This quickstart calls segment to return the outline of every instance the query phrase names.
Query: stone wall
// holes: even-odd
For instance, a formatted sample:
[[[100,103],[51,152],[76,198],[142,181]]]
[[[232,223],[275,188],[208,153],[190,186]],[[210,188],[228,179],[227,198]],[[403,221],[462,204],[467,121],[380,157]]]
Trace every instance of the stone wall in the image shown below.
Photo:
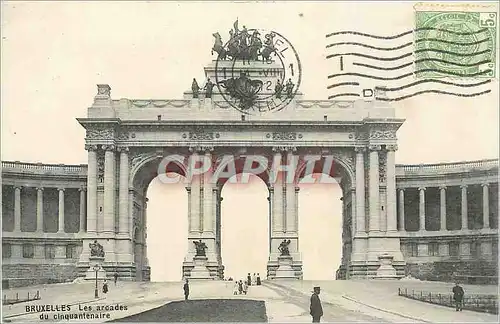
[[[497,264],[493,261],[460,261],[443,261],[420,263],[407,263],[405,273],[417,279],[431,281],[440,281],[451,282],[457,280],[463,283],[485,283],[496,284],[498,281],[498,269]]]
[[[2,277],[3,285],[8,285],[8,287],[18,287],[37,284],[52,283],[73,281],[78,275],[76,265],[46,264],[11,264],[13,265],[4,264],[2,267]]]

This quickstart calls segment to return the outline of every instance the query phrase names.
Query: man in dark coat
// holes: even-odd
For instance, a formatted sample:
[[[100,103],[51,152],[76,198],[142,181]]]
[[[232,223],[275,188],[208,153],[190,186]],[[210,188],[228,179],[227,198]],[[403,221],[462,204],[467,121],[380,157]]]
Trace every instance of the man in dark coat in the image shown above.
[[[250,272],[249,274],[248,272],[247,279],[247,285],[250,286],[252,285],[251,276]]]
[[[453,298],[455,302],[456,310],[457,311],[462,311],[463,300],[464,292],[463,288],[457,282],[455,286],[452,290],[453,294]]]
[[[314,287],[313,293],[310,300],[310,314],[312,317],[312,322],[315,323],[321,322],[320,321],[321,316],[323,316],[323,312],[321,302],[319,298],[320,291],[320,287]]]
[[[189,292],[189,284],[187,278],[186,281],[183,287],[184,291],[185,300],[188,300]]]

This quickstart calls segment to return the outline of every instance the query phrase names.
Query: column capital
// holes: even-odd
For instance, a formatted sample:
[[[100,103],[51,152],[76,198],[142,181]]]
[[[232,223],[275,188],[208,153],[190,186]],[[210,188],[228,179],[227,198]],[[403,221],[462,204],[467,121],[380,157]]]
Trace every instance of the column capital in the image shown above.
[[[489,187],[490,183],[481,183],[481,186],[484,187]]]
[[[103,145],[101,146],[104,151],[114,151],[116,150],[116,146],[112,144],[106,144],[108,145]]]
[[[274,193],[274,187],[273,186],[269,186],[268,189],[270,193]]]
[[[386,149],[387,151],[391,151],[393,152],[398,150],[398,145],[394,144],[389,144],[391,145],[386,145]]]
[[[66,188],[61,187],[57,187],[58,192],[59,191],[63,191],[64,192]]]
[[[381,145],[369,145],[369,150],[372,151],[380,151],[381,149]]]
[[[212,145],[202,145],[198,146],[189,146],[188,148],[189,152],[194,153],[203,153],[205,154],[214,151],[214,146]]]
[[[85,150],[90,151],[97,151],[98,149],[98,145],[89,144],[85,144]]]
[[[366,147],[364,146],[356,146],[354,149],[356,153],[362,153],[366,152]]]
[[[188,193],[192,192],[191,191],[191,187],[187,186],[185,188]]]
[[[426,187],[421,186],[417,188],[419,189],[417,190],[421,191],[425,191],[426,189]]]
[[[124,153],[128,153],[130,150],[128,146],[118,146],[117,149],[118,152]]]
[[[446,190],[447,188],[447,186],[445,185],[440,185],[438,188],[441,190]]]
[[[13,186],[15,190],[18,189],[16,190],[22,191],[20,190],[24,187],[20,185],[15,185]]]
[[[300,190],[300,187],[295,187],[295,191],[297,194]]]
[[[36,190],[39,191],[43,191],[44,189],[44,187],[36,187]]]
[[[87,187],[83,186],[78,189],[79,192],[84,191],[84,192],[87,191]]]
[[[466,184],[461,184],[460,187],[461,189],[465,189],[469,186]]]
[[[274,146],[272,147],[272,151],[276,153],[293,152],[297,151],[297,147],[296,146],[292,146],[288,145],[289,146]]]

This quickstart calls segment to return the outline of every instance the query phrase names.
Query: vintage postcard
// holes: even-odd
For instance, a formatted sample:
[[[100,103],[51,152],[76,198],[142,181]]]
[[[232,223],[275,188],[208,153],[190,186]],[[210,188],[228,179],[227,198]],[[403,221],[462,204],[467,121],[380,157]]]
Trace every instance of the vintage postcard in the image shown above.
[[[2,200],[2,322],[340,322],[498,322],[499,19],[497,2],[309,1],[244,2],[218,1],[3,1],[1,18]]]

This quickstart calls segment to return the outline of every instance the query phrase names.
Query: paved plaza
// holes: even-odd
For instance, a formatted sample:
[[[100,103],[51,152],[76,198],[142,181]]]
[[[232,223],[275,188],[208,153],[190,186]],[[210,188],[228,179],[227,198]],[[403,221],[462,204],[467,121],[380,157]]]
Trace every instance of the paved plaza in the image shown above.
[[[310,322],[309,309],[309,300],[313,286],[321,286],[322,291],[320,296],[324,311],[322,322],[363,322],[414,323],[430,322],[434,323],[455,322],[497,322],[497,315],[469,311],[457,312],[453,309],[399,297],[397,291],[398,287],[412,289],[447,293],[453,284],[434,282],[406,281],[389,280],[385,281],[295,281],[264,281],[262,286],[251,286],[247,295],[233,295],[233,282],[218,281],[212,282],[191,282],[190,300],[199,301],[214,299],[264,301],[266,314],[268,322]],[[104,311],[111,317],[90,320],[95,323],[116,320],[148,311],[165,305],[170,302],[184,300],[182,282],[155,283],[119,282],[116,287],[111,283],[109,292],[104,298],[99,291],[99,299],[94,299],[94,284],[90,282],[59,284],[8,290],[4,290],[4,295],[11,296],[17,292],[21,295],[40,290],[41,300],[34,302],[3,306],[3,321],[8,322],[40,322],[40,313],[26,313],[26,305],[70,305],[72,311],[60,312],[54,311],[43,313],[49,315],[49,319],[44,321],[69,322],[65,318],[54,319],[55,314],[71,314],[83,313],[80,309],[92,307],[87,313],[97,313],[97,306],[111,306],[123,309]],[[464,285],[466,293],[496,294],[497,286],[474,286]],[[247,303],[242,303],[234,307],[237,316],[244,316],[250,309]],[[157,314],[149,318],[145,317],[144,321],[182,321],[182,318],[160,319]],[[184,306],[172,314],[182,315],[188,308]],[[70,321],[81,322],[75,319]]]

